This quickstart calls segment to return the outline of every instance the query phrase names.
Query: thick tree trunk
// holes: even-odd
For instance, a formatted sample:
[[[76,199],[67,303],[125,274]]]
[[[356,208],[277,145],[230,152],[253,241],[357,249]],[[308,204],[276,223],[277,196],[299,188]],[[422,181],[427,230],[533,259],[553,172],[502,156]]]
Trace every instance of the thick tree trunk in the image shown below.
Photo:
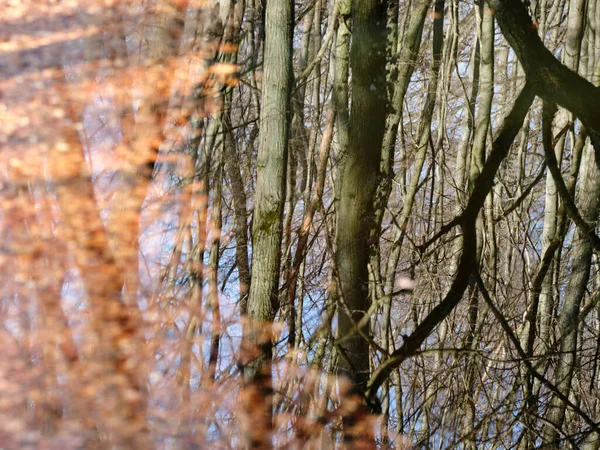
[[[368,269],[370,245],[369,237],[373,226],[373,202],[376,191],[387,108],[386,78],[385,74],[386,54],[386,2],[375,0],[355,0],[352,5],[353,33],[350,61],[352,72],[352,107],[350,115],[350,137],[341,177],[337,223],[337,250],[336,259],[341,291],[339,306],[339,336],[344,338],[338,349],[340,354],[339,359],[338,373],[349,378],[352,383],[351,391],[360,395],[364,392],[369,375],[369,352],[371,331],[368,323],[359,331],[355,325],[364,317],[371,303],[368,291]],[[346,439],[352,439],[352,417],[346,421]]]
[[[373,200],[379,166],[386,111],[385,70],[385,7],[375,0],[357,1],[353,3],[353,40],[351,53],[352,83],[352,108],[350,118],[350,138],[340,188],[340,200],[337,229],[337,260],[341,289],[341,297],[339,335],[344,336],[348,333],[354,334],[341,345],[340,374],[350,377],[358,391],[364,388],[369,375],[369,342],[352,328],[363,317],[369,306],[367,269],[369,249],[369,234],[372,224]],[[369,335],[368,326],[360,332]]]

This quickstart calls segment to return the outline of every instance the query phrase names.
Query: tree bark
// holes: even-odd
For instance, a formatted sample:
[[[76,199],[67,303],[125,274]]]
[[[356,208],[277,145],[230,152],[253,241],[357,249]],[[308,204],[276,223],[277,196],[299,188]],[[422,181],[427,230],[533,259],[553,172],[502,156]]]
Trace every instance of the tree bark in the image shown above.
[[[341,289],[341,300],[339,316],[339,335],[344,336],[350,332],[353,336],[342,343],[338,373],[351,379],[355,392],[364,392],[369,375],[369,339],[370,331],[368,325],[359,332],[353,330],[368,309],[371,301],[368,295],[369,234],[373,225],[372,220],[373,202],[380,159],[386,112],[385,63],[386,36],[385,32],[386,16],[386,5],[376,0],[355,0],[352,6],[353,36],[350,60],[352,71],[352,107],[350,115],[350,137],[340,185],[340,197],[337,224],[337,252],[336,259]]]
[[[270,330],[279,306],[278,300],[279,273],[281,257],[282,221],[285,197],[288,144],[289,116],[292,70],[293,0],[280,0],[266,3],[265,32],[265,46],[263,68],[262,105],[261,109],[259,143],[257,162],[257,177],[253,229],[253,249],[252,280],[248,301],[248,314],[250,321],[244,327],[241,360],[248,389],[258,392],[257,401],[245,405],[245,410],[251,413],[253,418],[250,429],[246,430],[253,447],[267,447],[271,445],[270,434],[272,416],[271,381],[272,336]]]

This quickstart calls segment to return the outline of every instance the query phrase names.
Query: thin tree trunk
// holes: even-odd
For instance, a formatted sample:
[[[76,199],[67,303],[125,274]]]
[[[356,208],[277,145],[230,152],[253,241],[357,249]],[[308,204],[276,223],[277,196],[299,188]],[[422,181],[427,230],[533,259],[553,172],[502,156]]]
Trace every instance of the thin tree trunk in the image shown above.
[[[574,241],[573,262],[573,272],[570,277],[565,293],[565,302],[558,320],[558,328],[561,332],[560,357],[555,375],[555,382],[557,387],[563,394],[568,395],[570,391],[575,369],[578,339],[578,328],[571,326],[578,321],[581,304],[585,294],[590,274],[593,250],[592,246],[587,236],[578,230],[578,235]],[[595,164],[589,164],[582,182],[579,199],[581,215],[588,224],[596,226],[600,212],[600,172]],[[563,401],[554,396],[546,417],[553,426],[547,426],[544,435],[544,442],[554,445],[559,443],[559,435],[556,429],[562,427],[565,416],[566,406]],[[592,147],[587,147],[589,161],[593,159]],[[571,331],[565,333],[566,329]]]
[[[393,290],[396,269],[400,258],[408,224],[420,185],[419,181],[422,176],[422,172],[431,138],[431,125],[437,97],[438,83],[444,39],[443,33],[444,13],[444,0],[436,0],[434,12],[435,16],[433,28],[432,59],[430,66],[431,74],[427,94],[423,108],[423,113],[419,125],[417,141],[417,148],[411,178],[404,198],[400,216],[397,220],[397,227],[386,269],[386,286],[385,291],[388,296]]]
[[[253,229],[253,248],[252,281],[248,301],[248,314],[250,321],[244,327],[241,360],[248,389],[257,393],[255,401],[248,400],[244,407],[245,412],[254,418],[248,422],[247,434],[251,446],[267,448],[272,445],[270,433],[272,426],[272,386],[271,371],[272,343],[271,326],[278,308],[278,293],[282,235],[282,221],[285,197],[290,97],[292,73],[292,35],[294,20],[293,11],[294,5],[292,0],[268,1],[266,6],[265,33],[264,71],[263,80],[255,203]]]
[[[337,149],[338,153],[337,155],[338,165],[335,170],[336,174],[335,179],[335,195],[336,203],[339,202],[339,183],[344,166],[344,162],[349,143],[350,124],[349,105],[349,94],[348,94],[350,39],[351,35],[349,26],[351,21],[351,0],[340,0],[338,27],[335,45],[335,57],[334,80],[332,100],[337,111],[336,127]]]
[[[210,251],[208,263],[208,304],[212,317],[211,341],[208,367],[208,376],[206,380],[207,385],[213,384],[216,376],[216,370],[219,354],[219,348],[221,336],[221,319],[218,282],[219,256],[222,227],[222,187],[224,148],[219,151],[214,159],[215,163],[215,167],[213,179],[213,189],[211,223],[210,230],[211,238]],[[226,133],[223,147],[232,145],[228,140]]]

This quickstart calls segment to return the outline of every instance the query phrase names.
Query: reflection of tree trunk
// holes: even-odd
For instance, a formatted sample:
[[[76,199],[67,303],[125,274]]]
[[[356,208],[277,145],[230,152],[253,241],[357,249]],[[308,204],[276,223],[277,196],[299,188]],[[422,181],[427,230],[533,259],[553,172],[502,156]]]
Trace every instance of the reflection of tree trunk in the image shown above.
[[[567,30],[564,54],[564,64],[572,70],[578,70],[583,32],[583,21],[585,6],[585,0],[574,0],[569,3],[569,9],[567,21]],[[550,343],[549,339],[551,320],[554,308],[554,295],[552,284],[552,266],[548,275],[544,278],[540,295],[539,304],[540,340],[542,345],[547,348]],[[556,233],[557,197],[556,186],[549,170],[546,181],[546,192],[544,216],[542,255],[546,250],[549,244],[554,238]],[[554,147],[557,160],[560,164],[566,137],[561,137]],[[568,114],[560,114],[555,128],[559,132],[568,123]],[[576,144],[573,151],[572,163],[580,159],[577,155],[584,147]],[[546,152],[552,149],[545,149]]]
[[[111,246],[117,263],[123,274],[126,302],[133,307],[137,307],[137,294],[138,288],[140,219],[142,211],[142,205],[147,195],[158,153],[158,149],[162,142],[164,129],[176,66],[171,58],[178,55],[187,9],[187,1],[173,2],[166,0],[159,0],[156,6],[158,12],[151,17],[152,33],[149,43],[148,55],[151,64],[144,73],[147,77],[143,81],[143,98],[133,123],[133,107],[123,103],[131,100],[131,93],[127,91],[131,86],[119,91],[117,98],[120,104],[123,144],[137,161],[146,161],[144,164],[125,169],[121,174],[119,186],[111,206],[107,224]],[[126,42],[122,42],[116,49],[120,58],[127,58]]]
[[[247,382],[247,402],[244,406],[245,411],[252,419],[246,431],[252,446],[271,447],[272,393],[271,367],[272,347],[270,326],[278,309],[278,293],[282,232],[282,221],[285,196],[292,61],[293,0],[268,1],[266,7],[264,68],[261,112],[253,231],[252,282],[248,299],[248,316],[253,322],[245,325],[240,363],[244,366],[244,375]]]
[[[95,198],[91,178],[86,172],[86,163],[76,130],[65,127],[63,136],[64,142],[55,143],[51,170],[51,174],[56,184],[56,193],[63,220],[64,232],[87,294],[97,339],[98,357],[102,372],[95,381],[100,384],[102,394],[108,397],[104,402],[118,405],[105,413],[119,416],[123,429],[113,430],[115,437],[123,437],[123,444],[137,447],[143,446],[146,441],[145,389],[138,373],[141,355],[137,344],[138,334],[136,318],[131,316],[129,308],[122,302],[123,276],[109,248],[108,240]]]
[[[107,304],[113,303],[112,310],[123,309],[117,316],[106,319],[126,323],[122,325],[126,333],[136,334],[135,329],[139,327],[141,319],[138,304],[139,274],[139,252],[140,222],[142,207],[150,186],[159,147],[163,139],[163,134],[175,69],[172,57],[178,55],[187,9],[187,1],[173,2],[166,0],[158,0],[156,7],[157,13],[150,19],[154,25],[148,53],[150,64],[143,73],[147,77],[142,81],[143,97],[134,120],[130,80],[124,79],[128,86],[119,85],[116,96],[122,136],[122,145],[129,160],[120,174],[118,186],[107,219],[106,252],[110,252],[110,264],[114,265],[116,274],[106,286],[106,292],[100,292],[99,296],[116,297],[110,301],[101,301]],[[112,56],[125,61],[128,57],[125,32],[121,25]],[[88,196],[89,214],[82,208],[81,214],[93,215],[93,189],[90,185]],[[143,390],[143,382],[131,375],[131,384],[138,390]],[[121,291],[125,306],[120,305]],[[76,224],[71,222],[70,227],[76,228]],[[124,361],[129,357],[124,357],[123,365],[130,364]],[[141,365],[133,364],[138,371]],[[125,79],[130,74],[125,69]],[[136,352],[132,346],[128,351]],[[67,215],[69,220],[77,220]],[[101,222],[93,226],[101,227]],[[84,247],[87,242],[79,242]],[[69,196],[65,193],[63,201]],[[122,284],[117,288],[117,282]],[[118,309],[115,302],[119,303]]]
[[[343,170],[343,161],[348,147],[349,137],[349,127],[348,88],[349,66],[350,32],[349,25],[351,14],[351,0],[340,0],[340,4],[338,26],[335,44],[335,62],[333,86],[332,100],[337,110],[336,133],[338,153],[339,171]],[[337,182],[335,186],[336,192],[336,201],[339,197],[338,186]],[[335,176],[336,181],[341,177]],[[336,166],[336,175],[338,171]]]
[[[247,298],[251,282],[248,249],[247,199],[244,184],[241,173],[238,153],[234,143],[234,138],[231,128],[231,121],[225,112],[224,122],[225,142],[225,167],[230,180],[232,193],[232,198],[235,217],[235,226],[234,230],[236,242],[236,264],[239,278],[240,312],[244,316],[247,311]]]
[[[402,37],[396,64],[388,76],[396,78],[390,81],[393,85],[392,89],[391,108],[385,122],[385,132],[382,144],[381,167],[381,180],[378,188],[377,203],[375,213],[377,230],[380,229],[389,196],[392,190],[393,169],[395,157],[396,141],[401,120],[405,97],[411,77],[414,71],[422,39],[424,22],[431,3],[431,0],[424,0],[416,3],[411,9],[411,13],[407,31]],[[398,12],[396,6],[390,9],[390,13]],[[391,47],[390,51],[395,55],[395,48]],[[394,41],[393,37],[389,45],[393,47]],[[442,40],[441,34],[438,39],[441,46]],[[437,51],[442,51],[440,45]],[[388,21],[393,20],[389,17]]]
[[[350,61],[352,72],[352,106],[350,118],[350,137],[341,177],[337,223],[337,249],[336,260],[341,290],[339,310],[339,336],[348,336],[339,346],[339,360],[338,373],[352,379],[352,393],[361,395],[365,390],[370,371],[369,365],[370,327],[368,323],[360,330],[355,330],[355,326],[365,315],[371,303],[368,291],[369,236],[373,225],[373,203],[377,185],[383,135],[385,130],[386,105],[387,101],[385,68],[386,58],[386,15],[387,3],[374,0],[354,0],[352,7],[353,28]],[[352,439],[353,417],[347,417],[345,439]]]
[[[79,362],[79,354],[67,316],[61,304],[62,292],[66,266],[67,249],[64,242],[59,239],[54,239],[43,247],[43,257],[35,259],[37,266],[34,270],[34,277],[38,291],[39,305],[42,316],[42,329],[50,341],[42,343],[47,351],[44,355],[54,365],[59,352],[66,362],[67,375],[72,382],[68,384],[68,394],[82,388],[74,381],[78,380],[76,369]],[[57,426],[56,420],[64,417],[64,405],[51,393],[49,403],[50,412],[45,426],[51,429]],[[36,238],[43,240],[43,235],[52,236],[52,216],[42,212],[38,222],[41,232]],[[40,211],[50,211],[51,207],[47,202]],[[58,383],[54,383],[49,389],[58,389]],[[56,403],[51,402],[56,399]],[[42,200],[42,204],[46,203]]]
[[[386,284],[385,291],[388,296],[394,291],[395,274],[401,255],[404,240],[415,201],[420,185],[419,181],[422,177],[422,172],[431,140],[431,126],[437,95],[439,76],[444,40],[443,32],[444,14],[444,0],[436,0],[435,5],[435,16],[433,28],[432,57],[430,65],[431,75],[421,117],[419,124],[416,151],[411,177],[403,201],[401,212],[396,222],[397,226],[386,269]],[[401,83],[408,83],[407,79],[399,78],[396,88],[402,94],[407,87]],[[390,129],[389,118],[385,138],[389,140],[391,132],[394,137],[397,131],[397,126]],[[395,144],[395,138],[390,143],[384,141],[384,146]],[[402,71],[401,75],[410,77],[410,72]],[[417,57],[409,53],[409,57],[413,60]],[[389,296],[387,302],[392,301]],[[387,199],[382,205],[387,204]]]
[[[233,87],[226,87],[223,92],[223,110],[222,115],[224,138],[224,154],[225,168],[231,184],[235,226],[234,224],[236,260],[239,282],[240,314],[245,315],[247,311],[247,299],[251,281],[248,251],[247,197],[240,167],[240,162],[232,123],[233,93]],[[225,43],[236,45],[236,50],[222,56],[222,61],[226,63],[237,64],[238,52],[238,47],[240,43],[240,34],[245,8],[245,1],[231,1],[230,10],[224,37]]]
[[[180,228],[181,239],[176,237],[175,245],[182,245],[186,237],[187,239],[188,268],[190,281],[189,296],[190,301],[188,321],[185,334],[182,344],[179,372],[182,389],[182,399],[183,407],[191,412],[191,378],[193,343],[199,320],[202,312],[203,288],[203,282],[205,278],[204,261],[206,234],[206,220],[208,204],[208,189],[207,170],[206,166],[209,162],[205,156],[206,151],[200,159],[196,144],[190,152],[192,161],[188,175],[189,182],[196,182],[200,189],[196,196],[192,191],[192,185],[184,185],[182,191],[183,196],[182,221]],[[174,290],[177,283],[177,263],[182,254],[172,259],[168,266],[172,273],[168,280]],[[191,421],[192,417],[184,417],[181,422],[184,429]],[[176,248],[173,253],[182,253]],[[186,431],[191,433],[191,425]]]
[[[393,352],[390,357],[381,363],[369,381],[366,396],[370,399],[376,395],[378,389],[395,368],[399,367],[404,361],[418,352],[422,344],[430,335],[437,325],[449,315],[460,301],[468,284],[469,275],[477,268],[477,262],[475,258],[476,245],[475,222],[488,194],[492,188],[494,178],[501,163],[505,159],[514,140],[523,123],[534,97],[532,85],[527,84],[517,98],[510,113],[505,117],[503,125],[492,146],[492,150],[480,175],[477,179],[466,207],[460,221],[464,233],[462,253],[457,272],[450,288],[443,300],[427,315],[409,336],[405,336],[402,346]]]
[[[576,362],[579,328],[573,326],[577,322],[582,301],[585,295],[590,273],[593,249],[588,237],[578,229],[578,234],[574,242],[573,259],[573,271],[569,279],[565,293],[565,302],[558,320],[559,333],[561,337],[560,356],[555,374],[555,382],[558,389],[566,395],[570,393]],[[583,177],[579,197],[581,215],[588,224],[596,225],[600,211],[600,172],[595,164],[591,163],[593,159],[593,148],[588,145],[586,149],[589,163]],[[547,427],[544,437],[544,442],[551,444],[559,441],[560,436],[556,428],[560,429],[564,421],[566,405],[554,395],[547,417],[552,425]]]
[[[394,176],[394,162],[396,158],[396,143],[401,120],[405,96],[408,89],[409,82],[415,68],[415,64],[419,54],[426,14],[429,9],[431,2],[427,0],[411,5],[410,18],[406,31],[399,38],[397,24],[398,20],[399,8],[397,4],[391,3],[388,7],[388,23],[392,31],[388,39],[389,52],[395,55],[398,48],[397,62],[392,66],[388,74],[389,83],[392,87],[390,110],[386,117],[385,132],[383,137],[380,170],[380,178],[375,201],[375,225],[373,229],[373,239],[379,239],[383,220],[392,189],[392,183]],[[396,264],[391,270],[391,265],[387,265],[385,274],[381,274],[380,251],[378,245],[370,258],[377,285],[381,275],[385,275],[385,285],[382,293],[387,296],[384,303],[383,320],[384,347],[387,351],[391,342],[389,322],[392,299],[391,293],[394,288]],[[400,247],[396,252],[392,251],[389,260],[393,260],[397,253],[399,258]],[[436,36],[441,45],[441,36]],[[385,406],[389,408],[389,401]]]
[[[335,121],[335,110],[331,108],[326,119],[326,127],[323,134],[318,156],[316,176],[316,180],[313,189],[312,196],[307,203],[304,213],[302,223],[298,231],[298,240],[291,268],[287,282],[288,286],[286,303],[291,306],[296,298],[297,284],[301,265],[304,260],[307,250],[309,235],[315,213],[321,203],[325,182],[327,163],[333,137],[333,129]],[[296,337],[296,319],[293,315],[289,319],[290,335],[289,339],[290,347],[295,347],[298,343]]]
[[[20,318],[19,331],[23,361],[27,361],[27,370],[34,374],[37,370],[43,373],[36,386],[30,386],[30,392],[40,397],[31,408],[25,398],[13,403],[12,414],[27,414],[28,409],[32,409],[36,427],[44,428],[50,432],[56,432],[68,407],[63,401],[64,397],[81,387],[75,383],[77,374],[74,370],[78,361],[78,352],[72,338],[72,332],[61,305],[62,291],[67,256],[64,242],[52,237],[52,204],[47,197],[52,195],[42,190],[34,193],[33,184],[29,179],[26,183],[18,184],[10,195],[10,201],[3,203],[3,214],[12,219],[1,235],[2,242],[10,242],[12,261],[16,272],[11,281],[7,281],[12,274],[3,266],[6,282],[14,285],[13,297],[8,301],[16,303]],[[68,379],[72,381],[62,389],[58,380],[61,366],[66,367]],[[3,313],[7,296],[2,295]],[[22,174],[15,174],[14,179],[22,178]],[[67,365],[59,364],[62,356]],[[37,209],[42,203],[46,207]],[[32,307],[36,315],[31,316]],[[8,178],[13,179],[12,173]]]
[[[480,44],[480,64],[479,77],[480,89],[479,104],[475,121],[469,178],[471,189],[480,175],[486,160],[486,145],[491,117],[491,111],[494,89],[494,21],[492,12],[481,3],[477,12],[479,27],[478,31]],[[470,354],[466,359],[467,385],[467,402],[465,422],[466,448],[472,450],[477,449],[476,422],[476,407],[477,401],[475,394],[476,375],[478,368],[478,360]],[[465,343],[466,348],[475,350],[477,346],[477,341],[480,337],[477,332],[479,317],[479,294],[473,274],[469,281],[468,323],[469,327]],[[485,234],[484,223],[484,214],[480,213],[476,220],[476,244],[475,259],[480,265],[483,249],[483,242]],[[485,203],[489,205],[493,191],[489,191]],[[493,240],[495,236],[491,235],[487,239]],[[495,254],[490,256],[495,258]]]
[[[211,237],[210,251],[208,263],[208,303],[212,318],[211,341],[208,369],[208,383],[213,383],[216,375],[216,369],[219,353],[219,348],[221,336],[221,322],[218,281],[219,255],[222,227],[222,187],[223,165],[223,150],[216,150],[214,161],[215,166],[213,180],[213,186],[212,207],[210,231]],[[223,143],[223,147],[231,145],[226,139]]]

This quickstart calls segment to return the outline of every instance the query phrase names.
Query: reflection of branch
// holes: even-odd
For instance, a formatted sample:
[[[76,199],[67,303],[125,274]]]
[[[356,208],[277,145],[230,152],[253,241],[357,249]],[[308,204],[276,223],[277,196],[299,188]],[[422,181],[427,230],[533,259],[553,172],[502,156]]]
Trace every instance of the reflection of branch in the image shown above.
[[[468,283],[469,277],[477,266],[476,255],[476,231],[475,222],[487,196],[493,185],[493,181],[500,165],[507,155],[512,144],[522,125],[534,97],[534,91],[531,83],[527,83],[517,98],[512,109],[506,118],[499,134],[493,144],[491,153],[480,175],[475,181],[473,190],[462,216],[461,224],[463,231],[463,249],[457,272],[449,291],[446,296],[415,329],[411,335],[406,337],[401,348],[393,352],[390,358],[382,363],[374,372],[367,385],[365,396],[369,404],[376,404],[375,400],[377,391],[393,370],[401,365],[403,361],[417,353],[423,343],[439,323],[447,317],[460,301]]]
[[[426,250],[430,246],[444,235],[450,231],[456,226],[460,224],[463,219],[463,214],[459,214],[446,224],[442,226],[442,228],[431,238],[422,244],[416,247],[417,252],[422,256]]]
[[[536,177],[527,187],[517,199],[498,217],[494,218],[494,222],[497,222],[507,217],[526,199],[536,185],[541,181],[545,174],[546,163],[544,162],[541,167],[540,171]]]
[[[597,142],[600,138],[600,89],[558,61],[550,51],[545,47],[529,14],[524,3],[519,0],[487,0],[488,5],[494,12],[494,16],[498,23],[503,35],[513,49],[526,74],[528,81],[535,85],[535,93],[546,101],[557,104],[567,109],[577,116],[586,127],[596,150],[596,164],[600,165],[600,146]]]
[[[539,263],[536,275],[532,284],[531,289],[533,296],[531,303],[527,311],[525,318],[530,322],[530,326],[527,343],[527,347],[526,347],[528,354],[532,355],[534,342],[536,335],[537,322],[536,322],[540,296],[542,288],[542,284],[551,266],[552,261],[556,252],[562,243],[563,241],[563,230],[560,230],[548,245]]]
[[[99,353],[100,362],[105,363],[108,371],[103,387],[106,392],[115,395],[121,420],[127,424],[128,430],[126,442],[136,447],[146,445],[146,398],[145,385],[140,373],[140,348],[138,344],[138,330],[140,315],[137,303],[125,304],[122,292],[124,277],[110,248],[108,234],[103,222],[95,195],[93,181],[86,169],[86,161],[77,129],[70,124],[80,122],[82,114],[69,94],[67,85],[64,81],[57,86],[58,95],[62,100],[70,122],[63,122],[57,131],[62,133],[58,142],[54,143],[51,153],[50,176],[68,181],[54,186],[64,229],[71,253],[78,269],[87,295],[94,329],[100,340]],[[124,394],[128,388],[140,399],[135,401],[126,400]],[[121,378],[125,381],[120,385],[114,385],[116,378]]]
[[[558,192],[564,204],[566,211],[577,227],[582,235],[585,235],[589,240],[592,246],[596,251],[600,251],[600,239],[595,233],[595,227],[587,223],[580,214],[565,184],[560,171],[554,150],[554,145],[549,144],[552,140],[551,131],[551,122],[557,109],[556,105],[544,101],[543,116],[543,120],[547,121],[547,125],[543,127],[544,132],[543,134],[544,146],[547,150],[545,152],[545,157],[548,168],[554,180]]]
[[[525,352],[521,346],[519,341],[506,319],[495,305],[488,292],[478,271],[474,272],[480,293],[505,332],[507,336],[514,346],[521,358],[521,362],[525,364],[526,367],[533,377],[537,379],[542,383],[574,411],[595,431],[600,431],[600,426],[596,423],[583,411],[576,405],[570,401],[568,397],[561,392],[558,388],[534,368]]]
[[[290,312],[289,317],[289,326],[290,330],[289,339],[290,346],[293,347],[297,345],[296,338],[296,311],[294,304],[297,291],[297,284],[301,266],[305,259],[306,254],[310,246],[309,240],[311,228],[316,211],[322,203],[322,199],[325,186],[326,171],[334,133],[334,128],[337,113],[336,108],[330,108],[327,115],[326,122],[327,123],[322,138],[317,160],[317,166],[314,186],[313,186],[310,200],[306,206],[303,216],[301,225],[297,231],[298,239],[291,269],[285,283],[287,289],[285,303]],[[316,232],[313,241],[319,235]]]
[[[313,69],[322,59],[327,49],[328,49],[336,29],[335,24],[338,14],[340,0],[336,0],[333,6],[333,8],[329,15],[328,27],[320,48],[317,53],[300,75],[297,76],[295,81],[297,84],[304,81],[305,78],[309,76]]]
[[[355,320],[351,329],[347,331],[344,335],[337,338],[334,343],[336,347],[345,342],[353,338],[358,334],[367,341],[378,351],[384,355],[388,354],[387,350],[383,348],[364,332],[364,329],[369,323],[372,316],[383,303],[384,297],[379,301],[374,301],[366,312],[357,323]],[[345,314],[352,320],[352,312],[341,295],[340,300],[340,304]]]

